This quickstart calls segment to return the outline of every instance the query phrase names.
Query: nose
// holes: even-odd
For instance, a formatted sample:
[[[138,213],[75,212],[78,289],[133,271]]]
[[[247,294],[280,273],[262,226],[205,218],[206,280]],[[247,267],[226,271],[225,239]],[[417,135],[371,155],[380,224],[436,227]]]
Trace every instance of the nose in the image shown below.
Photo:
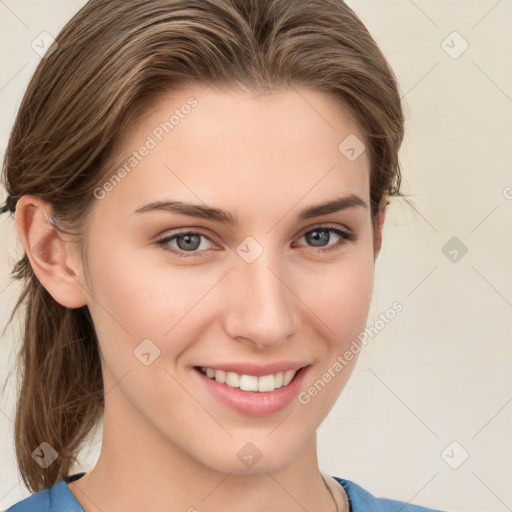
[[[227,301],[228,309],[224,316],[226,333],[233,338],[256,346],[261,349],[277,346],[286,342],[288,338],[296,332],[299,324],[299,319],[297,307],[298,299],[293,291],[290,275],[285,265],[279,265],[276,258],[271,258],[268,251],[264,251],[262,255],[250,264],[240,258],[235,264],[235,267],[226,278],[225,289],[229,297]]]

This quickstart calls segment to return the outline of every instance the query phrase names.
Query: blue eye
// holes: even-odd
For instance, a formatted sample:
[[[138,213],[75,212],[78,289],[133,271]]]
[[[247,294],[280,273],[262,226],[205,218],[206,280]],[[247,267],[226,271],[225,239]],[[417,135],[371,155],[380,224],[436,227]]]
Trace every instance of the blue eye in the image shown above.
[[[348,242],[352,242],[356,240],[355,234],[346,230],[343,230],[337,227],[329,226],[318,226],[313,229],[308,231],[301,237],[316,245],[319,241],[320,244],[325,241],[330,241],[333,232],[340,239],[336,244],[328,246],[315,245],[311,246],[317,248],[317,252],[325,252],[336,249]]]
[[[350,231],[331,226],[318,226],[313,229],[307,231],[299,238],[305,238],[308,242],[314,244],[310,246],[318,252],[325,252],[337,249],[349,242],[357,240],[356,235]],[[166,237],[155,242],[165,250],[184,257],[193,256],[201,256],[205,249],[199,251],[202,239],[212,242],[209,237],[203,233],[194,231],[183,231]],[[340,239],[333,245],[323,245],[324,242],[330,242],[332,234],[336,235]],[[171,246],[171,241],[177,244]]]
[[[158,241],[157,244],[162,246],[163,249],[183,256],[200,256],[201,254],[196,252],[201,245],[201,239],[211,240],[207,236],[199,232],[187,231],[175,234]],[[177,249],[169,246],[170,242],[173,242],[176,241]],[[184,253],[193,253],[191,254],[182,254]]]

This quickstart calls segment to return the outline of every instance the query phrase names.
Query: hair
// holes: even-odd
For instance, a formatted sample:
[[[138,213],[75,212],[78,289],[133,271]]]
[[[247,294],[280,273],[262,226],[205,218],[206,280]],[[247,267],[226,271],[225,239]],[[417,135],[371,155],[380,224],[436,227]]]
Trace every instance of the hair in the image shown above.
[[[105,181],[109,168],[109,162],[127,126],[164,93],[182,90],[188,85],[204,84],[261,95],[282,87],[303,86],[329,94],[352,115],[365,138],[370,164],[370,198],[372,219],[376,218],[382,199],[403,195],[400,191],[401,174],[398,153],[404,134],[404,117],[396,77],[371,35],[355,13],[340,0],[90,0],[63,28],[49,52],[41,60],[24,94],[8,143],[2,169],[2,181],[8,193],[7,206],[14,212],[19,197],[31,193],[48,202],[53,210],[50,218],[56,230],[72,234],[86,262],[87,251],[86,236],[96,187]],[[25,251],[12,270],[12,276],[24,284],[8,323],[21,305],[25,305],[21,345],[17,356],[19,393],[16,409],[14,434],[17,462],[25,485],[33,492],[50,487],[61,478],[67,478],[90,432],[100,419],[104,408],[104,391],[97,337],[88,307],[68,308],[56,302],[36,277]],[[59,455],[45,470],[31,456],[40,443],[48,442]]]

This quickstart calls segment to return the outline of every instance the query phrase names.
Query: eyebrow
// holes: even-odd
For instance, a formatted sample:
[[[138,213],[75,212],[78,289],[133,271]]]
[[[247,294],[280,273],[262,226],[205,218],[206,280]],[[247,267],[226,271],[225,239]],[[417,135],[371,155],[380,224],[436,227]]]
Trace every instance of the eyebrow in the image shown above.
[[[176,201],[155,201],[137,209],[134,213],[143,213],[151,211],[166,211],[171,213],[178,214],[219,222],[224,224],[233,225],[237,225],[237,218],[227,211],[217,208],[207,206]],[[303,209],[298,215],[297,220],[302,221],[319,216],[344,210],[360,206],[364,208],[368,208],[366,202],[358,196],[354,194],[349,195]]]

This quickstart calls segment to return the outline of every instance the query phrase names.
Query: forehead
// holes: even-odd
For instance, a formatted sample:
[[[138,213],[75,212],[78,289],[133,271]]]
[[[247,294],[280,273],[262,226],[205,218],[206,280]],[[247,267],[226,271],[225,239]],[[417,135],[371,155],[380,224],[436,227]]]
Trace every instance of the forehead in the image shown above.
[[[347,158],[345,141],[356,142],[361,150],[364,138],[348,111],[328,94],[305,88],[293,87],[254,97],[248,93],[228,91],[210,87],[198,86],[161,96],[126,129],[109,167],[106,180],[122,173],[122,178],[114,180],[99,208],[115,207],[129,213],[146,202],[168,198],[184,201],[202,202],[239,212],[244,209],[266,210],[269,220],[296,205],[298,209],[314,203],[354,192],[364,199],[369,196],[369,164],[368,151],[363,151],[356,159]]]

